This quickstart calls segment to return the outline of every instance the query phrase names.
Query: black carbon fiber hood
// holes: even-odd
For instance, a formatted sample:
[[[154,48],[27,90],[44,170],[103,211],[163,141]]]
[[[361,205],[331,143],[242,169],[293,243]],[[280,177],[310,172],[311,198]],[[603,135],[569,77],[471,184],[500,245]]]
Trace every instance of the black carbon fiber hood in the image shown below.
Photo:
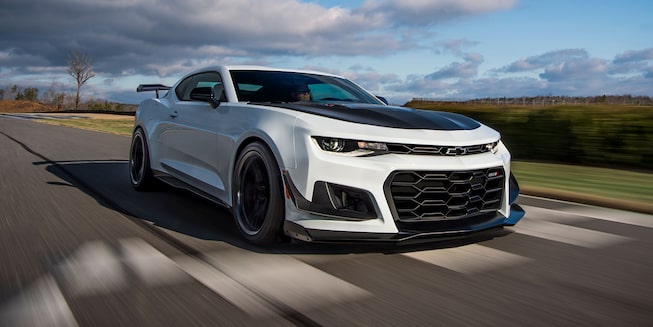
[[[450,130],[471,130],[480,127],[480,123],[468,117],[459,114],[444,112],[424,110],[420,110],[404,107],[377,105],[370,104],[316,103],[302,102],[304,103],[253,103],[251,104],[270,106],[289,109],[307,113],[355,123],[394,128],[411,129]]]

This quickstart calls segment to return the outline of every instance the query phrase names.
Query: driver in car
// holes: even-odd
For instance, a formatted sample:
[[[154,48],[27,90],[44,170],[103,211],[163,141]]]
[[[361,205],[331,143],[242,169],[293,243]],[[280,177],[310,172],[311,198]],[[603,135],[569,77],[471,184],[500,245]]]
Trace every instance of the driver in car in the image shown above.
[[[310,89],[305,85],[300,85],[294,90],[293,90],[292,94],[293,98],[297,101],[312,101],[311,96]]]

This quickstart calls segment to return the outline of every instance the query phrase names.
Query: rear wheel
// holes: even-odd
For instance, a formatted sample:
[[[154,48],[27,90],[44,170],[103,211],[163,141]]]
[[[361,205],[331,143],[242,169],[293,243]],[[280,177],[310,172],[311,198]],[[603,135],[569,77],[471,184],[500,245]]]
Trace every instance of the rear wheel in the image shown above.
[[[233,212],[239,229],[245,238],[249,241],[256,244],[268,244],[279,240],[281,227],[284,217],[284,204],[280,169],[269,149],[262,143],[256,142],[246,146],[243,150],[236,163],[233,180]]]
[[[136,190],[143,191],[152,189],[156,185],[156,180],[151,171],[149,156],[149,151],[143,130],[139,128],[133,133],[130,151],[129,166],[130,180],[132,185]]]

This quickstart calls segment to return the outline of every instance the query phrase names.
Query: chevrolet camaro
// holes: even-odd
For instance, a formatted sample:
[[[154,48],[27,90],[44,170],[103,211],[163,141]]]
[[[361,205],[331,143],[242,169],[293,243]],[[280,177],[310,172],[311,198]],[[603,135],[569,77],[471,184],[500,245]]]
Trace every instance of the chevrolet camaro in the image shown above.
[[[153,189],[160,181],[186,189],[229,208],[242,235],[250,242],[260,244],[275,242],[286,236],[305,241],[404,241],[414,239],[469,235],[480,231],[514,225],[525,213],[515,202],[519,192],[518,184],[510,172],[510,155],[496,131],[464,115],[388,105],[385,100],[372,94],[348,79],[327,73],[248,66],[216,66],[188,73],[171,87],[159,84],[140,84],[137,91],[155,91],[157,96],[141,102],[136,113],[129,158],[130,183],[137,190]]]

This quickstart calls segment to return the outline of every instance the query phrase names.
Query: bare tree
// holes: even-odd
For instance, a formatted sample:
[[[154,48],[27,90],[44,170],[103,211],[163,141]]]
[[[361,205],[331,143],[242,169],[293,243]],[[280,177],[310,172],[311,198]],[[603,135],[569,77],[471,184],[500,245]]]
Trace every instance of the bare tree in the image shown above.
[[[67,97],[66,94],[66,88],[64,84],[60,82],[56,81],[52,81],[48,89],[42,96],[42,100],[47,104],[56,106],[58,111],[64,109],[64,102]]]
[[[75,110],[79,109],[80,93],[81,87],[91,78],[95,76],[92,70],[90,57],[84,53],[76,51],[72,51],[68,57],[68,67],[66,72],[76,80],[77,90],[75,100]]]

